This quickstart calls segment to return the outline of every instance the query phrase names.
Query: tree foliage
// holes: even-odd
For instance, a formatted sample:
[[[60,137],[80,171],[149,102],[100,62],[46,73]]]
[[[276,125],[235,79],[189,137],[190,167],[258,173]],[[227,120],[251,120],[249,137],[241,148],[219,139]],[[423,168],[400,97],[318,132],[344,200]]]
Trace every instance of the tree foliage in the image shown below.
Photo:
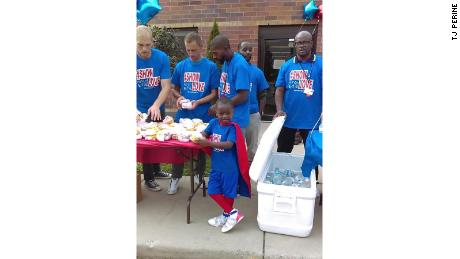
[[[206,53],[207,53],[207,57],[209,60],[213,60],[212,54],[210,48],[211,43],[214,38],[218,35],[220,34],[217,22],[215,20],[209,36],[207,44],[207,48]]]
[[[160,28],[156,26],[151,26],[154,44],[154,47],[164,52],[168,55],[170,60],[171,70],[173,70],[176,64],[180,61],[185,58],[185,54],[180,45],[178,39],[174,34],[174,30],[166,27]]]

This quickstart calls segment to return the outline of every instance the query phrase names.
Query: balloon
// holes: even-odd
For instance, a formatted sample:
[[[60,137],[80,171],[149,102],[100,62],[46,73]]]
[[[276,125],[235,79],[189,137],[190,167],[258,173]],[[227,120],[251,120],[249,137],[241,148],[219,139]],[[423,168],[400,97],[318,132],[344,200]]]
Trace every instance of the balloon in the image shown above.
[[[161,7],[158,0],[138,0],[137,3],[139,9],[137,11],[137,19],[142,25],[146,25],[154,16],[160,12],[162,8]]]
[[[303,18],[306,20],[311,20],[316,12],[317,12],[318,8],[315,4],[314,0],[309,0],[311,1],[307,4],[304,4],[304,11]]]
[[[322,8],[322,4],[318,6],[318,10],[315,15],[315,18],[319,19],[322,18],[323,13]]]

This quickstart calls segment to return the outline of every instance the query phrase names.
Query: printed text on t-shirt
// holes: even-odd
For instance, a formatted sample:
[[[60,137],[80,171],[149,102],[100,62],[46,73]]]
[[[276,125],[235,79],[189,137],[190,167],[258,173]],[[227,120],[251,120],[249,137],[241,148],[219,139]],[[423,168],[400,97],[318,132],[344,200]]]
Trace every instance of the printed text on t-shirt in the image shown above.
[[[191,83],[191,89],[189,90],[196,92],[204,92],[205,88],[205,82],[200,82],[200,73],[198,72],[185,72],[184,75],[184,83]]]
[[[136,75],[137,81],[141,81],[140,80],[144,81],[143,86],[149,88],[156,87],[160,85],[160,76],[154,77],[153,75],[154,73],[153,68],[145,68],[143,69],[137,69],[137,73]]]
[[[219,90],[220,90],[220,95],[230,94],[230,84],[226,82],[228,77],[227,73],[223,72],[222,72],[220,80],[221,86]]]
[[[222,135],[213,133],[211,136],[211,141],[214,142],[221,142],[221,136]],[[225,150],[222,149],[214,148],[214,151],[221,152]]]
[[[299,82],[296,84],[292,83],[288,86],[291,88],[296,88],[300,90],[304,90],[306,88],[313,89],[313,86],[314,80],[310,79],[308,79],[308,71],[298,70],[292,70],[289,75],[289,78],[291,82],[294,80]]]

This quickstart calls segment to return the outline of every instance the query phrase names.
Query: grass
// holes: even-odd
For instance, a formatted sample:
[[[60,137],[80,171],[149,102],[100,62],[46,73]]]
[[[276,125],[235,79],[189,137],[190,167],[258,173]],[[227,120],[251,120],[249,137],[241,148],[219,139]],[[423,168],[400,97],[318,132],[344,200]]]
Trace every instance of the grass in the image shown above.
[[[160,164],[160,167],[161,171],[172,173],[172,164]],[[207,177],[210,171],[210,159],[207,155],[206,159],[205,174]],[[186,162],[184,168],[184,176],[189,176],[190,174],[190,162]],[[137,172],[142,171],[142,165],[141,163],[137,163]]]

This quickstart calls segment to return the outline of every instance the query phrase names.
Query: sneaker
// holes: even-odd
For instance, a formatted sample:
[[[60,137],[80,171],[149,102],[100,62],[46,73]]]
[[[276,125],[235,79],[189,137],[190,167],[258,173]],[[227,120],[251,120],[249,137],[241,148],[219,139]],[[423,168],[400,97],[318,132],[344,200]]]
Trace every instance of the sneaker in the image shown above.
[[[220,215],[215,217],[208,220],[209,225],[216,227],[221,227],[226,223],[228,216],[227,218],[224,214],[220,214]]]
[[[170,195],[176,194],[178,189],[179,185],[180,178],[172,178],[170,181],[170,183],[169,188],[167,193]]]
[[[244,215],[240,213],[237,209],[233,209],[222,228],[221,231],[223,233],[230,231],[233,228],[244,218]]]
[[[194,182],[196,186],[200,184],[200,182],[199,175],[194,175]],[[203,185],[200,185],[200,189],[203,189]]]
[[[150,181],[145,181],[145,184],[148,190],[156,192],[161,191],[162,189],[158,183],[154,180],[148,180]]]
[[[156,178],[168,179],[172,177],[172,174],[171,173],[163,172],[162,171],[160,172],[155,173],[154,177],[155,175],[155,179]]]

